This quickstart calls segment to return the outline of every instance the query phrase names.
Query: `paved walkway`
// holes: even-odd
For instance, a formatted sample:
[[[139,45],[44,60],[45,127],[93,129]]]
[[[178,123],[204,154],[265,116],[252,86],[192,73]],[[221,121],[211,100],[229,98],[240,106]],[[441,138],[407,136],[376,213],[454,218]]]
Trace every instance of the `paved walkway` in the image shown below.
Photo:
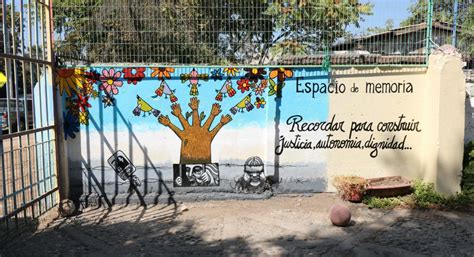
[[[0,243],[0,256],[259,256],[474,256],[474,213],[398,210],[388,211],[367,209],[365,205],[345,203],[352,209],[353,225],[343,228],[331,226],[327,216],[329,206],[340,201],[334,194],[318,194],[309,197],[299,196],[274,197],[268,200],[242,201],[216,201],[185,203],[177,206],[171,205],[157,205],[146,208],[135,206],[116,206],[110,211],[101,208],[83,210],[83,214],[67,219],[57,219],[47,227],[35,233],[25,233],[15,239]]]

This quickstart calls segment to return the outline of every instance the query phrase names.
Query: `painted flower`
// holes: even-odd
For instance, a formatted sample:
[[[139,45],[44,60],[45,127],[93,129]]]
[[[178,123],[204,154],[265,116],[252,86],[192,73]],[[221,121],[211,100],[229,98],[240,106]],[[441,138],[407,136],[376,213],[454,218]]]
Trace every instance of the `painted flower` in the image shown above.
[[[70,68],[66,69],[58,69],[56,73],[56,83],[59,87],[60,93],[62,96],[64,92],[69,96],[71,96],[73,92],[77,93],[82,87],[83,85],[86,81],[84,75],[84,70],[79,68]]]
[[[78,117],[79,119],[79,123],[86,125],[90,124],[89,123],[88,112],[80,112]]]
[[[99,88],[99,89],[104,91],[107,93],[111,93],[115,95],[119,93],[118,87],[122,86],[123,82],[118,79],[122,76],[120,71],[114,72],[116,71],[112,68],[110,69],[105,69],[102,71],[102,75],[99,79],[103,82],[102,83]]]
[[[64,136],[66,141],[68,137],[70,138],[74,138],[76,137],[75,133],[79,132],[79,129],[80,125],[78,121],[76,116],[69,112],[63,112],[63,122]]]
[[[99,94],[97,90],[93,90],[92,94],[91,94],[94,99],[96,99],[99,95]]]
[[[223,78],[223,76],[222,69],[220,68],[216,69],[215,69],[211,71],[211,76],[209,77],[215,81],[224,79]]]
[[[291,69],[283,68],[278,68],[273,70],[272,70],[269,75],[269,76],[271,79],[278,78],[276,79],[280,82],[283,82],[286,78],[290,78],[293,77],[293,72]]]
[[[247,73],[246,72],[245,77],[249,79],[251,81],[257,83],[259,79],[260,80],[265,78],[264,77],[263,75],[266,75],[266,70],[263,68],[244,68],[244,69]]]
[[[82,91],[83,95],[93,95],[95,91],[93,87],[93,84],[92,84],[88,82],[89,83],[84,84],[83,89],[82,87]]]
[[[269,89],[268,96],[271,96],[277,94],[278,90],[282,90],[285,86],[285,83],[282,81],[281,81],[277,83],[272,79],[270,79],[268,80],[270,85],[269,84]]]
[[[65,101],[65,106],[66,108],[72,115],[77,116],[79,113],[80,112],[78,106],[75,104],[76,100],[75,98],[71,97],[67,97]]]
[[[266,103],[265,99],[263,97],[259,98],[261,97],[256,97],[256,102],[254,103],[257,108],[264,108],[264,107]]]
[[[256,86],[254,90],[256,96],[257,95],[262,95],[264,93],[267,86],[268,81],[264,79],[265,80],[261,80],[261,83],[257,86]]]
[[[75,102],[76,108],[80,110],[82,112],[86,112],[87,108],[90,108],[91,106],[89,102],[88,103],[89,97],[90,96],[86,96],[79,94],[78,94],[76,99]]]
[[[115,98],[111,95],[110,95],[107,94],[103,96],[102,101],[104,105],[104,108],[111,106],[114,106],[115,104]]]
[[[223,72],[224,71],[228,76],[232,76],[230,75],[235,76],[237,73],[238,75],[239,70],[238,68],[234,68],[230,67],[228,68],[224,68]]]
[[[249,79],[245,78],[242,78],[237,81],[239,91],[240,89],[243,94],[245,91],[249,91],[251,86],[250,83]]]
[[[100,73],[99,73],[95,70],[92,70],[85,72],[85,77],[89,85],[90,84],[94,84],[100,81]]]
[[[142,80],[145,76],[144,71],[145,73],[146,68],[142,67],[137,67],[139,68],[125,68],[121,71],[124,73],[124,79],[127,79],[127,83],[135,85]]]
[[[158,77],[159,80],[163,80],[165,78],[170,79],[171,77],[171,75],[169,75],[175,71],[175,69],[171,67],[160,67],[158,68],[150,68],[154,71],[151,73],[151,77]]]

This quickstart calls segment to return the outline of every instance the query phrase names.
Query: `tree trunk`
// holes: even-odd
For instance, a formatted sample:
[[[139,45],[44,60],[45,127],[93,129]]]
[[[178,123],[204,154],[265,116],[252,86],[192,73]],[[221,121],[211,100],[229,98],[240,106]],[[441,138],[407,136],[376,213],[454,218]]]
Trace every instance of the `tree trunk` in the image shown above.
[[[197,130],[191,129],[187,132],[194,132],[192,133],[186,133],[186,130],[184,133],[181,144],[181,151],[180,164],[197,164],[212,163],[211,156],[211,148],[212,138],[209,133],[209,132],[202,129]]]

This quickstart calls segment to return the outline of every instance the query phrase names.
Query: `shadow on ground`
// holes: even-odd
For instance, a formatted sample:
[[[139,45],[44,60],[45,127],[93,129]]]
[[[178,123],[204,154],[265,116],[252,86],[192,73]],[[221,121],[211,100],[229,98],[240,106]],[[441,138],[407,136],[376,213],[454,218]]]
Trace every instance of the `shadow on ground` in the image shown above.
[[[233,201],[188,203],[189,210],[183,205],[157,205],[148,207],[136,206],[115,206],[111,209],[98,208],[85,210],[79,215],[65,219],[57,219],[46,228],[35,233],[31,231],[9,238],[0,244],[0,256],[7,256],[312,256],[454,256],[472,256],[474,252],[474,216],[470,213],[412,210],[394,210],[390,211],[370,210],[360,204],[348,204],[353,214],[354,223],[348,227],[335,227],[330,224],[327,215],[328,206],[334,202],[335,197],[325,196],[328,202],[322,202],[323,196],[312,197],[279,198],[262,201]]]
[[[202,240],[203,235],[195,231],[193,221],[180,222],[175,219],[179,213],[173,205],[166,206],[155,206],[151,208],[135,207],[119,207],[112,210],[100,208],[86,211],[78,216],[66,219],[60,219],[55,221],[42,231],[35,233],[32,230],[5,240],[0,246],[0,256],[144,256],[186,256],[191,253],[200,256],[241,254],[242,253],[252,253],[250,246],[240,238],[211,242],[206,242]]]

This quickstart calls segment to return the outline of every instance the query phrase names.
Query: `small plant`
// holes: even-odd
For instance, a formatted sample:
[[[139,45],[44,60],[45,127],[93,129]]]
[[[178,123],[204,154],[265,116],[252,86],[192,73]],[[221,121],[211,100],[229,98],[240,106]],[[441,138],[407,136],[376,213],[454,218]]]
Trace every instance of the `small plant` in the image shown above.
[[[369,208],[386,209],[391,209],[401,205],[401,201],[399,198],[395,197],[386,198],[372,197],[365,197],[363,201],[363,203],[367,205]]]
[[[457,195],[451,196],[449,197],[444,200],[444,207],[448,209],[460,210],[461,209],[467,209],[470,205],[474,203],[474,194],[466,192],[462,192],[460,193],[455,194]]]
[[[334,176],[332,182],[342,199],[354,202],[361,202],[364,194],[365,194],[365,187],[367,183],[366,179],[358,176]]]
[[[425,208],[448,209],[464,209],[469,207],[474,201],[474,194],[469,192],[463,192],[452,196],[446,197],[440,194],[434,190],[434,184],[423,182],[419,180],[415,180],[413,184],[413,193],[409,195],[398,197],[383,198],[373,197],[368,197],[364,198],[363,203],[367,205],[370,208],[392,209],[396,207],[415,208],[420,208],[425,209]]]
[[[471,194],[474,192],[474,141],[473,143],[472,141],[467,144],[466,144],[464,149],[463,166],[462,174],[461,187],[462,191]]]
[[[437,192],[435,191],[433,183],[427,183],[423,182],[420,180],[415,180],[413,184],[413,190],[414,188],[413,194],[416,205],[421,208],[434,207],[439,207],[443,204],[444,198],[444,197]]]

